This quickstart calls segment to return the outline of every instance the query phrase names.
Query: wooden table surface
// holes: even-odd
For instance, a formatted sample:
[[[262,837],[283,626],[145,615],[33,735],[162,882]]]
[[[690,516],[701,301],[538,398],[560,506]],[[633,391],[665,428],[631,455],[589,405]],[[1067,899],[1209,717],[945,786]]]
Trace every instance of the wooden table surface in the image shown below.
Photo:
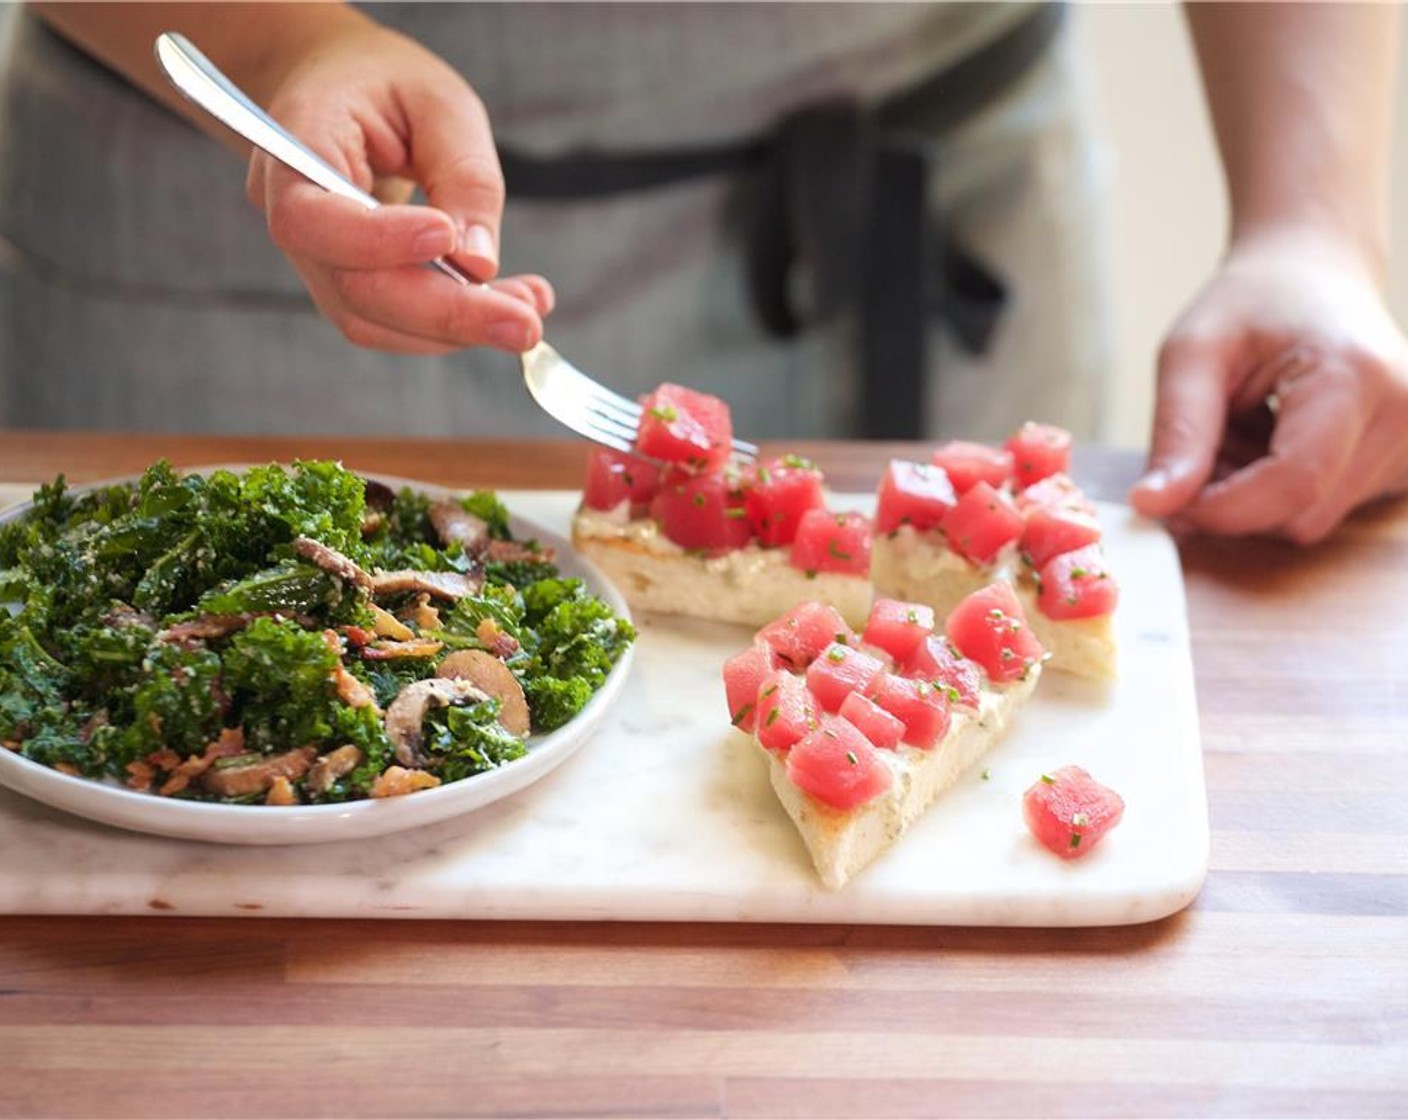
[[[1190,909],[1149,926],[1079,930],[143,918],[0,918],[0,1115],[199,1116],[761,1116],[788,1117],[1241,1115],[1408,1116],[1408,503],[1392,503],[1359,516],[1330,544],[1307,552],[1262,542],[1190,542],[1183,545],[1213,834],[1210,877]],[[0,431],[0,480],[93,479],[137,470],[161,455],[180,465],[333,455],[350,466],[456,485],[569,488],[581,477],[582,445],[56,435]],[[811,445],[836,489],[870,488],[893,445]],[[1116,494],[1136,468],[1131,457],[1090,452],[1078,461],[1081,480]]]

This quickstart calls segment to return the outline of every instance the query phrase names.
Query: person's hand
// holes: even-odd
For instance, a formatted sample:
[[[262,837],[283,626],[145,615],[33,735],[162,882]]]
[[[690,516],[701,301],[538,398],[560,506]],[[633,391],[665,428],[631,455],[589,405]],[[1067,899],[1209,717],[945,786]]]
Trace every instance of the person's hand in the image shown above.
[[[259,151],[251,158],[247,184],[250,199],[266,216],[271,239],[290,258],[321,312],[353,343],[370,348],[418,354],[443,353],[474,344],[521,352],[538,342],[554,299],[550,285],[539,276],[497,279],[503,182],[486,112],[476,95],[453,69],[421,46],[349,10],[329,6],[327,31],[315,41],[291,47],[289,61],[270,66],[266,102],[270,115],[347,177],[388,204],[374,212],[324,191]],[[487,286],[465,286],[424,264],[445,255]],[[415,185],[424,190],[429,206],[405,205]]]
[[[1221,268],[1174,325],[1159,354],[1157,398],[1148,471],[1129,495],[1137,511],[1192,531],[1232,535],[1267,534],[1306,544],[1325,538],[1355,506],[1408,488],[1408,344],[1383,304],[1372,268],[1341,239],[1296,230],[1261,234],[1233,246]]]

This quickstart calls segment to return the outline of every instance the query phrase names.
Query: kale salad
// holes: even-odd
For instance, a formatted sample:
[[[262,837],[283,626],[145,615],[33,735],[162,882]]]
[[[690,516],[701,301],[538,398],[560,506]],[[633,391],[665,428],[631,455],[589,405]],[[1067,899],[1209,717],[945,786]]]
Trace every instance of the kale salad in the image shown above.
[[[0,526],[0,746],[54,769],[167,797],[240,804],[296,805],[401,795],[466,778],[523,757],[528,736],[563,726],[584,707],[634,640],[634,630],[579,580],[561,576],[550,550],[512,537],[506,509],[492,491],[441,500],[365,480],[334,462],[298,462],[184,475],[162,461],[132,482],[73,492],[61,478],[38,489],[28,513]]]

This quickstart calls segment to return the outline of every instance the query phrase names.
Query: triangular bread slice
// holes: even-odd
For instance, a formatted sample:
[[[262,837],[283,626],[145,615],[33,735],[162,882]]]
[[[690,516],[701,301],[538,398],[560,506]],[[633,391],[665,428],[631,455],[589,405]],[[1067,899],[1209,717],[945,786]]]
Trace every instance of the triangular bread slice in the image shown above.
[[[1016,712],[1028,701],[1040,678],[1041,665],[1033,665],[1024,678],[1009,685],[996,686],[984,681],[978,712],[955,708],[948,733],[932,750],[903,745],[883,753],[894,779],[888,792],[854,809],[844,811],[830,807],[799,789],[788,776],[785,758],[753,741],[767,758],[772,787],[799,832],[824,886],[836,891],[895,843],[941,794],[955,784],[1002,737]]]

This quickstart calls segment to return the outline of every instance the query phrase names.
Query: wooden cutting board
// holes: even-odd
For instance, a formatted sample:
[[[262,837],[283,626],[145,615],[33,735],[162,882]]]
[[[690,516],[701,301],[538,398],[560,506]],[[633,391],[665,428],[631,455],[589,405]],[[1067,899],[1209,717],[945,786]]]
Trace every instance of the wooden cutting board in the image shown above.
[[[448,822],[373,840],[271,848],[229,847],[139,835],[84,821],[0,789],[0,850],[24,855],[0,863],[0,913],[237,915],[1036,925],[1102,925],[1148,921],[1176,911],[1195,896],[1207,868],[1209,833],[1182,582],[1176,551],[1166,533],[1120,507],[1106,506],[1107,549],[1124,591],[1118,617],[1122,677],[1108,689],[1049,672],[1005,740],[948,792],[894,849],[836,894],[820,888],[803,848],[769,788],[764,762],[727,720],[718,667],[750,639],[744,628],[661,617],[639,617],[640,643],[624,695],[591,741],[547,778],[512,797]],[[1020,795],[1042,772],[1078,763],[1125,796],[1125,820],[1089,857],[1067,864],[1032,841],[1021,819]],[[565,533],[575,493],[505,493],[514,512]],[[0,500],[30,490],[0,487]]]

